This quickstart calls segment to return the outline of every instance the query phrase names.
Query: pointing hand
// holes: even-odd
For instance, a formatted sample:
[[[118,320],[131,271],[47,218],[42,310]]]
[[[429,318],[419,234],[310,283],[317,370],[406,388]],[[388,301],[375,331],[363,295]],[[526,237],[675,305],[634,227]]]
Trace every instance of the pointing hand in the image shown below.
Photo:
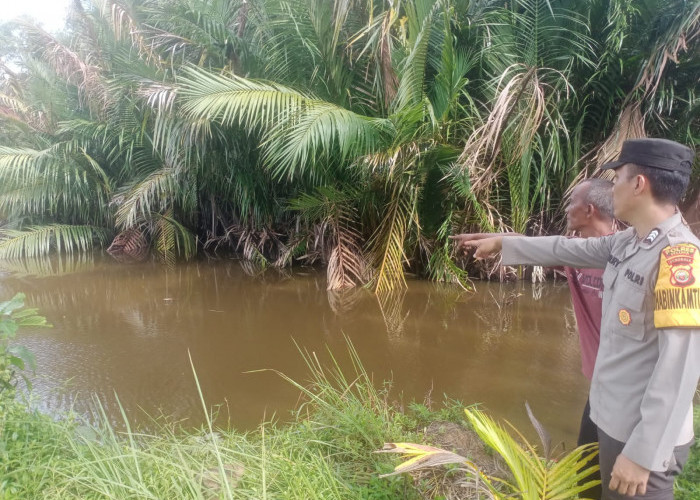
[[[502,240],[503,236],[484,233],[475,233],[471,234],[462,234],[448,237],[456,241],[458,250],[464,252],[472,248],[476,249],[473,257],[480,259],[491,257],[499,253],[502,248]]]

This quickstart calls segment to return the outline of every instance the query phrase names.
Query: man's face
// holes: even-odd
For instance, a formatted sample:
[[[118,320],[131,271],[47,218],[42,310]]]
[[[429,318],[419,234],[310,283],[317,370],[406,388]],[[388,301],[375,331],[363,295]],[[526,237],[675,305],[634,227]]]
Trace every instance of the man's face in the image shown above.
[[[632,212],[632,207],[634,199],[634,191],[636,184],[636,176],[632,165],[626,164],[615,170],[615,175],[613,181],[613,198],[614,214],[617,219],[629,222],[629,216]]]
[[[590,223],[589,210],[586,200],[587,190],[591,187],[584,183],[575,187],[572,193],[566,210],[567,222],[567,231],[573,231],[580,232]]]

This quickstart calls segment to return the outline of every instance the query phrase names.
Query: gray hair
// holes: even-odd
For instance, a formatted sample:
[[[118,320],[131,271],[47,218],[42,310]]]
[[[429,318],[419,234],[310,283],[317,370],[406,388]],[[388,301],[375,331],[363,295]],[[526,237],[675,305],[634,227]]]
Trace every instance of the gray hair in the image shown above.
[[[586,191],[584,199],[585,203],[593,205],[604,218],[609,219],[614,219],[614,212],[612,196],[613,183],[609,180],[598,178],[591,178],[581,181],[589,187]]]

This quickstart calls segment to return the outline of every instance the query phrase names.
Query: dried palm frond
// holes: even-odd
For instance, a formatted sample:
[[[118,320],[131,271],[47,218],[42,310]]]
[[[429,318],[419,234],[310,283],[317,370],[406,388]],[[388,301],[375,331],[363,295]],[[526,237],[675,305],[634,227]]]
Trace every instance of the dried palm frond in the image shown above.
[[[380,475],[379,477],[388,477],[403,473],[416,471],[423,468],[454,464],[466,464],[472,467],[476,474],[477,468],[468,460],[463,456],[438,448],[432,446],[412,443],[385,443],[382,449],[374,452],[377,453],[396,453],[412,457],[395,468],[393,472]]]
[[[645,95],[654,94],[658,88],[661,81],[664,76],[664,72],[669,61],[679,64],[679,54],[688,51],[689,46],[700,34],[700,4],[691,2],[683,2],[683,8],[675,10],[676,16],[671,25],[662,30],[662,38],[657,41],[642,70],[632,93],[641,87]]]
[[[391,48],[391,27],[395,19],[394,10],[390,9],[386,14],[381,27],[379,58],[383,87],[384,85],[384,98],[387,108],[390,106],[396,96],[399,84],[399,81],[392,65]]]
[[[306,247],[307,237],[297,234],[291,234],[287,242],[278,241],[277,246],[278,256],[272,264],[275,267],[279,269],[285,268],[291,266],[294,258],[300,257],[301,251]]]
[[[116,235],[111,245],[107,248],[107,252],[119,262],[139,262],[145,260],[148,255],[150,246],[143,232],[137,228],[130,228]]]
[[[644,118],[641,111],[641,102],[630,102],[622,111],[613,131],[601,146],[597,150],[594,159],[595,168],[597,169],[604,164],[616,160],[621,150],[623,142],[627,140],[647,137],[644,126]]]
[[[206,245],[211,245],[213,241],[217,241],[217,246],[221,241],[226,240],[238,251],[245,260],[249,260],[261,268],[266,268],[271,264],[281,270],[297,252],[299,245],[304,242],[302,237],[288,245],[284,243],[280,233],[268,228],[257,228],[238,224],[234,224],[227,228],[225,235],[217,240],[209,240]]]
[[[45,112],[35,109],[24,102],[21,98],[4,93],[0,93],[0,114],[3,120],[18,122],[27,126],[39,133],[48,133],[52,130],[49,126],[49,120]]]
[[[126,5],[117,0],[106,0],[105,7],[109,9],[111,14],[111,19],[115,37],[119,40],[123,37],[125,33],[130,37],[133,46],[137,49],[139,54],[146,62],[160,68],[160,56],[154,49],[153,44],[149,44],[144,36],[144,28],[136,21]]]
[[[55,37],[41,28],[31,23],[23,23],[23,27],[34,40],[43,53],[43,58],[57,74],[71,84],[75,85],[84,104],[100,106],[98,111],[104,111],[112,101],[113,97],[108,91],[99,65],[88,58],[84,58],[77,52],[70,47],[62,43]]]
[[[349,231],[339,230],[337,244],[332,250],[328,260],[327,269],[328,282],[327,287],[328,290],[343,290],[348,288],[352,288],[365,282],[366,270],[366,264],[360,248],[357,243],[358,239],[352,235]]]
[[[615,171],[609,170],[600,170],[600,166],[616,160],[622,148],[622,144],[629,139],[646,138],[644,119],[641,109],[641,102],[636,101],[630,103],[622,110],[613,130],[604,142],[591,150],[579,160],[578,164],[583,166],[564,192],[563,200],[569,200],[573,191],[579,183],[588,178],[601,178],[612,180]]]
[[[311,251],[302,257],[312,261],[320,255],[327,263],[327,290],[342,290],[366,283],[369,278],[369,266],[361,246],[362,237],[360,233],[357,210],[354,205],[353,188],[349,187],[345,192],[329,186],[316,188],[315,193],[305,193],[290,201],[290,208],[300,212],[301,218],[311,221],[320,221],[312,224]]]
[[[361,247],[362,237],[354,227],[356,216],[352,210],[344,209],[340,206],[336,216],[330,222],[334,235],[334,245],[328,258],[327,270],[328,280],[327,290],[342,290],[360,285],[367,281],[369,272],[367,262]]]
[[[475,194],[479,195],[489,190],[499,174],[502,166],[521,157],[529,146],[545,115],[546,105],[546,96],[543,85],[538,78],[537,67],[526,68],[522,65],[518,64],[507,68],[500,77],[497,84],[496,98],[485,123],[476,129],[467,140],[458,162],[470,172],[472,189]],[[504,134],[509,127],[514,130],[508,133],[514,138],[514,147],[505,161],[500,164],[496,160],[500,153]],[[517,121],[512,127],[510,121],[517,112]]]

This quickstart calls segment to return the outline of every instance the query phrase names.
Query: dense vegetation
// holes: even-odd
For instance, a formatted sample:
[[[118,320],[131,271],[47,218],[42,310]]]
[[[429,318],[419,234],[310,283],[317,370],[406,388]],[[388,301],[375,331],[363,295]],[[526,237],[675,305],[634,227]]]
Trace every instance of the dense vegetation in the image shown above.
[[[73,256],[109,246],[116,257],[141,258],[152,252],[167,263],[219,248],[231,248],[258,267],[320,261],[328,266],[328,288],[340,289],[367,282],[380,292],[401,286],[407,269],[435,279],[463,283],[467,274],[453,261],[447,235],[472,227],[540,232],[560,229],[562,200],[571,183],[617,152],[622,139],[646,135],[668,137],[691,145],[697,142],[700,2],[681,0],[378,0],[74,0],[66,30],[55,36],[26,21],[4,25],[0,40],[0,258],[17,259],[56,252]]]

